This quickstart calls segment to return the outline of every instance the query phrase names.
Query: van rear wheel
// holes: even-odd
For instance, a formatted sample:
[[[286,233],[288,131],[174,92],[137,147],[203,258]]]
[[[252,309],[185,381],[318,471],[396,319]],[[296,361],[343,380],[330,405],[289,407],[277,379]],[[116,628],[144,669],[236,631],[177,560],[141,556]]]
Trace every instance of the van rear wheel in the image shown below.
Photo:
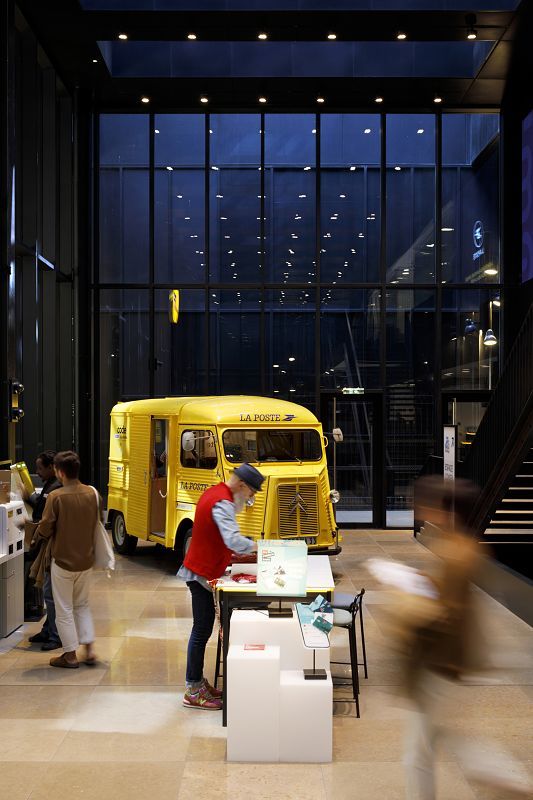
[[[117,512],[113,517],[112,528],[112,537],[115,549],[119,553],[125,555],[132,555],[135,551],[138,541],[137,537],[128,535],[123,515]]]

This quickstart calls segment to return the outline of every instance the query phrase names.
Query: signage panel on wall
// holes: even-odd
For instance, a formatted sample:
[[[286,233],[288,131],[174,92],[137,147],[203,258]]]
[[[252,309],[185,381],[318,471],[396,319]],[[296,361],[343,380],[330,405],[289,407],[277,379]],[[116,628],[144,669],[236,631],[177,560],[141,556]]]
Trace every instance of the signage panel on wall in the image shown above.
[[[444,480],[455,480],[456,454],[456,444],[457,430],[455,425],[445,425],[443,429],[443,472]]]

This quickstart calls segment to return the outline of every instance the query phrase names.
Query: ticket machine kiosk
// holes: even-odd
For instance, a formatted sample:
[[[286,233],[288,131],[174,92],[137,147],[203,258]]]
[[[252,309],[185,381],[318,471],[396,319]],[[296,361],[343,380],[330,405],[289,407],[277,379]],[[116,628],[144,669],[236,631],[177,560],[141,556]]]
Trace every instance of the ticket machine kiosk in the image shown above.
[[[24,530],[25,510],[23,500],[15,500],[7,503],[0,504],[0,637],[6,637],[24,623]]]

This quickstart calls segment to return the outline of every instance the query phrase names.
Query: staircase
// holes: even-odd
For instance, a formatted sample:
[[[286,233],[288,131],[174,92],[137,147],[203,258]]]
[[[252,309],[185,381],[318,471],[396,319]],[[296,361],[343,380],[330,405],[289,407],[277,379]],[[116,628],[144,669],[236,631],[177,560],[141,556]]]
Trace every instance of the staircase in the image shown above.
[[[483,540],[495,543],[508,544],[520,542],[533,542],[533,447],[530,447],[526,456],[505,493],[484,533]]]

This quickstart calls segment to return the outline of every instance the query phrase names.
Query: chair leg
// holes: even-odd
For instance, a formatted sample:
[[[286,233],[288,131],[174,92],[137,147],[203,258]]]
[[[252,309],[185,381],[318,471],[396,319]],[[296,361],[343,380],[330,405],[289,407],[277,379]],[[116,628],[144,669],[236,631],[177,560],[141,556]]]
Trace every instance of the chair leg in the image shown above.
[[[360,619],[360,625],[362,645],[363,658],[364,672],[364,676],[367,680],[368,676],[367,661],[366,651],[364,630],[363,617],[363,608],[362,601],[359,609]]]
[[[360,717],[359,698],[359,680],[358,676],[357,653],[355,633],[355,626],[352,624],[349,629],[349,643],[350,647],[351,669],[352,685],[353,695],[356,706],[356,713],[358,718]]]
[[[220,676],[220,672],[222,643],[221,636],[219,631],[217,639],[217,645],[216,660],[214,680],[214,688],[217,688],[217,683]]]

